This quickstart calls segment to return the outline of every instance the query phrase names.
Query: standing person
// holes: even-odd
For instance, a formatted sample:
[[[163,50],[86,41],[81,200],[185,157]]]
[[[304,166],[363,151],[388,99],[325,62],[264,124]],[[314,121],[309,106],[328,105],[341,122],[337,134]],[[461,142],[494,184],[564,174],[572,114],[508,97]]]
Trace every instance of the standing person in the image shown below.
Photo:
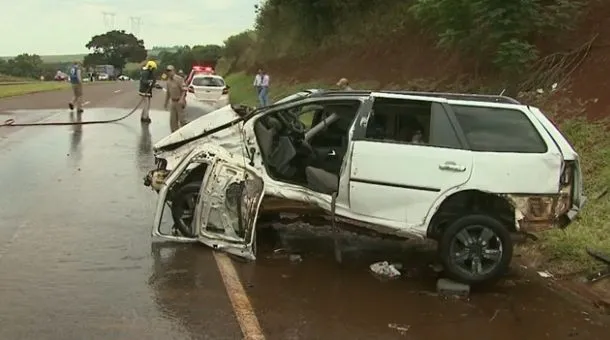
[[[259,70],[261,78],[259,94],[259,98],[260,106],[263,107],[269,105],[268,93],[269,93],[270,78],[268,74],[263,70],[261,70],[263,69]]]
[[[140,121],[144,123],[150,123],[151,121],[149,114],[151,103],[152,91],[156,82],[156,78],[155,71],[157,69],[157,65],[155,61],[149,60],[144,66],[141,73],[140,81],[139,90],[138,94],[143,98],[143,104]]]
[[[262,73],[263,73],[262,69],[258,69],[257,74],[256,74],[254,79],[253,86],[255,90],[257,98],[258,99],[260,100],[260,94],[262,79]]]
[[[184,114],[184,109],[186,105],[185,94],[186,96],[187,89],[184,78],[176,74],[174,66],[168,65],[166,69],[166,73],[168,77],[167,82],[167,88],[164,108],[170,110],[170,128],[172,133],[188,123]]]
[[[83,88],[82,81],[82,71],[79,64],[79,61],[75,61],[70,69],[69,79],[72,86],[73,93],[73,97],[72,101],[68,104],[71,111],[76,105],[77,111],[79,114],[83,112],[82,105]]]
[[[346,78],[341,78],[337,83],[336,85],[338,86],[340,90],[345,91],[351,91],[353,90],[349,85],[348,79]]]

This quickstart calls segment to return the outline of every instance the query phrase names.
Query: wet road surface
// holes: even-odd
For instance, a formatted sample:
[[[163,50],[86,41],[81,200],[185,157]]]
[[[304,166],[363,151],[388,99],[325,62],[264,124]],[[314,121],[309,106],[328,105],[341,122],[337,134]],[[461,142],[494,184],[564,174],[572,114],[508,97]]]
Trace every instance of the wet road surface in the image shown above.
[[[155,194],[142,185],[142,178],[153,165],[151,154],[152,143],[169,133],[167,112],[154,111],[151,126],[141,126],[137,114],[119,123],[99,126],[65,127],[33,127],[0,132],[0,295],[0,339],[242,339],[240,324],[212,252],[200,245],[153,242],[149,236],[155,204]],[[607,339],[610,329],[598,317],[584,313],[582,309],[546,288],[539,280],[516,275],[488,290],[474,292],[469,300],[444,299],[435,295],[435,274],[428,267],[428,252],[406,244],[344,235],[344,265],[335,264],[328,230],[318,228],[314,233],[302,224],[280,228],[273,238],[260,232],[259,260],[255,263],[233,262],[266,339]],[[113,83],[99,86],[82,119],[106,119],[120,116],[138,101],[133,83]],[[2,116],[31,120],[70,120],[63,93],[33,95],[20,104],[15,97],[11,105],[22,109],[48,107],[53,109],[18,112],[11,106],[0,101]],[[383,282],[369,274],[368,265],[379,260],[397,261],[404,264],[405,275],[400,279]],[[299,254],[303,261],[293,261],[274,249],[283,248],[286,254]],[[161,92],[154,100],[158,109],[162,96]]]

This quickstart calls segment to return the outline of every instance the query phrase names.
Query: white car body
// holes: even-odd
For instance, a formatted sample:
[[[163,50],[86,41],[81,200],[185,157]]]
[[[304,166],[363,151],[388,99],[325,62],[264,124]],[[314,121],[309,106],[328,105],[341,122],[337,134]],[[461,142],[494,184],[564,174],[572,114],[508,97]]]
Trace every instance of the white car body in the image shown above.
[[[312,189],[305,185],[287,182],[270,175],[264,160],[263,144],[255,132],[255,125],[262,118],[282,110],[311,103],[322,103],[341,100],[340,94],[326,97],[320,96],[274,105],[243,121],[231,106],[225,106],[194,121],[155,144],[156,158],[165,160],[164,169],[152,171],[149,177],[153,187],[160,193],[153,235],[179,241],[199,241],[214,248],[251,259],[256,257],[253,245],[258,210],[264,197],[303,203],[327,211],[335,221],[344,220],[380,234],[397,236],[401,238],[425,238],[435,236],[434,219],[446,207],[442,204],[464,194],[476,193],[504,201],[514,208],[512,222],[515,231],[536,231],[556,226],[561,218],[567,219],[563,226],[573,220],[585,203],[578,155],[559,131],[538,109],[517,103],[480,101],[472,98],[397,93],[374,92],[352,97],[361,102],[357,114],[348,128],[348,142],[337,177],[338,183],[333,194]],[[440,147],[415,143],[398,143],[364,137],[373,114],[373,104],[384,101],[402,103],[418,102],[431,105],[431,126],[456,124],[452,107],[512,110],[526,116],[545,145],[545,151],[528,153],[475,151],[469,141],[470,148]],[[194,227],[197,237],[172,236],[161,233],[161,218],[169,190],[189,167],[197,163],[209,164],[202,182],[199,201],[195,211]],[[245,192],[241,194],[242,213],[226,210],[223,200],[228,196],[227,185],[244,182]],[[209,224],[223,225],[224,233],[207,230]],[[445,138],[438,127],[428,138]],[[202,138],[201,131],[219,130]],[[241,236],[234,233],[237,224],[243,229]],[[308,181],[312,172],[310,165],[305,171]],[[469,135],[469,138],[482,138],[481,133]],[[461,143],[465,134],[455,132]],[[313,125],[304,136],[313,131],[319,128]],[[452,123],[439,122],[447,116]],[[171,151],[162,150],[174,143]],[[320,124],[330,124],[326,117]],[[336,155],[333,148],[327,155]]]
[[[120,75],[118,78],[118,80],[122,81],[126,81],[130,80],[130,77],[129,77],[125,75]]]
[[[205,103],[217,108],[223,107],[229,104],[229,87],[221,76],[209,74],[203,74],[199,73],[194,75],[188,87],[190,93],[194,94],[197,100]]]
[[[102,80],[101,81],[105,80],[109,80],[109,75],[105,73],[100,73],[98,76],[98,80]]]

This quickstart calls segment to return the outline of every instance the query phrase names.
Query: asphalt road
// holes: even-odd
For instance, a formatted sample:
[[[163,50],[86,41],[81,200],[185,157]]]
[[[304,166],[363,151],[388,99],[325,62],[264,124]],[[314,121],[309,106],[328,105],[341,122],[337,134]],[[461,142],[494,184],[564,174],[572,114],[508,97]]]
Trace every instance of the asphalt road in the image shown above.
[[[335,264],[327,229],[310,230],[306,225],[283,226],[276,235],[261,235],[257,263],[236,262],[196,244],[173,244],[152,241],[150,232],[156,195],[142,185],[142,178],[152,166],[151,144],[169,133],[168,113],[154,110],[151,126],[141,126],[137,114],[117,124],[63,127],[0,128],[0,339],[242,339],[244,332],[270,339],[606,339],[610,330],[602,318],[586,313],[577,305],[549,289],[541,279],[515,274],[491,289],[475,291],[468,300],[442,298],[435,294],[435,274],[428,266],[430,253],[407,244],[343,235],[345,264]],[[72,118],[67,109],[68,90],[0,100],[0,118],[21,121],[65,121]],[[86,88],[83,120],[119,117],[138,102],[134,82],[97,85]],[[405,275],[394,281],[382,281],[369,274],[368,265],[381,259],[402,262]],[[291,261],[286,254],[299,254],[302,261]],[[162,91],[154,99],[159,109]],[[231,281],[232,271],[237,272],[237,280]]]

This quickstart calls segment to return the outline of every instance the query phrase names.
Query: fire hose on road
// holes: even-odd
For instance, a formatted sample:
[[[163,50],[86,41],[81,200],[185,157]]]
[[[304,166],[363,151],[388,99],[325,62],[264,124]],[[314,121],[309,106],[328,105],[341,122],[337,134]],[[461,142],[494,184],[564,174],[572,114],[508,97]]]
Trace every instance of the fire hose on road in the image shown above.
[[[4,123],[0,124],[0,127],[14,127],[37,126],[56,126],[79,125],[102,124],[114,123],[125,119],[135,113],[142,103],[145,98],[142,98],[134,108],[126,114],[118,118],[105,120],[88,121],[72,122],[45,122],[23,123],[16,123],[14,119],[8,119],[4,121]]]

